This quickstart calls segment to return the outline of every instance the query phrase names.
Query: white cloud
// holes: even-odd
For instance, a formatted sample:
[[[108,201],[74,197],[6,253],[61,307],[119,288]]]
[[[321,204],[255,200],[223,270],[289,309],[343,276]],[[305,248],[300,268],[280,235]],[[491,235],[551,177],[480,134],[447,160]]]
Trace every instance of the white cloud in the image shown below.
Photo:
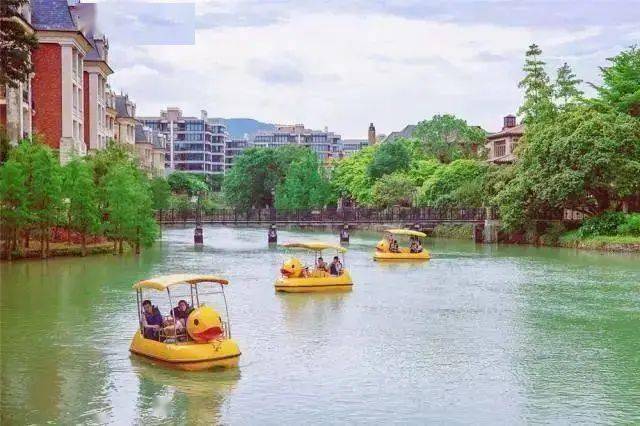
[[[374,122],[379,132],[387,133],[439,113],[451,112],[493,131],[500,125],[502,116],[515,111],[520,102],[520,94],[517,88],[524,52],[533,40],[542,47],[550,62],[550,72],[575,51],[595,46],[602,57],[584,58],[579,54],[573,55],[585,80],[594,80],[605,56],[614,54],[601,42],[611,36],[607,29],[593,22],[579,27],[506,25],[486,19],[452,19],[431,20],[410,15],[404,1],[392,6],[403,7],[403,14],[386,12],[384,8],[373,7],[370,14],[365,7],[356,14],[353,7],[327,4],[325,11],[312,6],[281,7],[281,3],[197,3],[196,12],[209,18],[208,25],[198,24],[194,46],[148,46],[133,48],[117,41],[110,46],[115,70],[113,85],[125,89],[136,100],[140,114],[155,114],[166,105],[178,105],[191,115],[206,107],[211,116],[249,117],[272,122],[300,122],[315,128],[328,127],[346,137],[366,137],[368,123]],[[626,33],[619,33],[611,45],[624,44]],[[464,2],[450,7],[465,8]],[[259,13],[263,8],[271,17]]]

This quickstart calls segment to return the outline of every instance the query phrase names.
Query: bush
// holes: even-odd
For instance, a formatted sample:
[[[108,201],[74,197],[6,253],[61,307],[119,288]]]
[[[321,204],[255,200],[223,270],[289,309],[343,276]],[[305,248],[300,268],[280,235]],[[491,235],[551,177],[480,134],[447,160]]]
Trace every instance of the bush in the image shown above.
[[[618,227],[625,223],[625,214],[621,212],[606,212],[601,215],[592,217],[584,221],[579,230],[579,236],[583,238],[585,237],[603,235],[616,235],[618,232]]]
[[[551,226],[546,229],[544,234],[540,237],[540,243],[544,245],[556,245],[560,239],[561,235],[562,235],[566,232],[566,228],[562,222],[553,222]]]
[[[617,232],[619,235],[623,235],[640,236],[640,213],[634,213],[632,214],[625,215],[624,220],[617,228]]]

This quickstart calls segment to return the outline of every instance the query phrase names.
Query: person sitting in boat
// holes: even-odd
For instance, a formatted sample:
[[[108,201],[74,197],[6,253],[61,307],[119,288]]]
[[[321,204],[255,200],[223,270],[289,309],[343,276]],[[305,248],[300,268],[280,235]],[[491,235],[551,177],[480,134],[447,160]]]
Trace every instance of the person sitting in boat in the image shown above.
[[[419,253],[423,250],[421,245],[418,239],[416,238],[412,238],[410,245],[410,252],[413,253]]]
[[[338,256],[334,256],[333,261],[330,266],[330,274],[336,276],[337,276],[341,275],[343,267],[341,262],[340,261]]]
[[[186,329],[187,319],[189,315],[193,310],[188,304],[185,300],[180,300],[177,307],[173,308],[173,316],[176,322],[176,330],[179,332]]]
[[[153,306],[150,300],[144,300],[142,304],[143,312],[142,322],[143,328],[143,334],[145,338],[156,340],[159,340],[159,332],[163,325],[163,318],[159,310],[156,306]]]
[[[328,272],[328,268],[329,269],[326,263],[323,259],[322,257],[318,257],[316,264],[316,270],[326,272]]]
[[[401,252],[400,251],[398,245],[398,243],[396,239],[392,239],[394,240],[392,241],[389,248],[390,252],[397,253]]]

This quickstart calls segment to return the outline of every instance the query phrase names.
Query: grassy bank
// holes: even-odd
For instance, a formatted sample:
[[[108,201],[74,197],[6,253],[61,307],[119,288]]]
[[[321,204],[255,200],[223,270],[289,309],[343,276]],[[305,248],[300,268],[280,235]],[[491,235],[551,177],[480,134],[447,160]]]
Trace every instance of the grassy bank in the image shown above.
[[[624,252],[640,252],[640,237],[630,236],[625,235],[603,236],[580,237],[578,231],[571,231],[563,234],[558,238],[557,245],[562,247],[597,250]]]
[[[433,231],[432,236],[436,238],[457,239],[464,239],[468,240],[473,238],[473,224],[462,224],[456,225],[446,224],[442,224],[436,226]]]
[[[49,257],[74,256],[81,256],[82,254],[81,246],[79,244],[55,243],[50,243],[49,250]],[[14,253],[12,260],[27,259],[40,258],[41,255],[39,241],[33,241],[28,248],[22,248],[19,253]],[[87,255],[113,253],[113,242],[104,242],[100,243],[87,244]]]

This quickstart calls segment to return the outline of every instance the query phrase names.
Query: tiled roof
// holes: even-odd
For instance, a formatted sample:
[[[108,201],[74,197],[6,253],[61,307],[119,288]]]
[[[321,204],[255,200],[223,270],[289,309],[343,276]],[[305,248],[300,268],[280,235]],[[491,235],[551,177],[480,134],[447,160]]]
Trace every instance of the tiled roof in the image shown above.
[[[384,140],[384,142],[391,142],[399,138],[410,138],[412,137],[416,127],[416,125],[408,125],[403,129],[404,130],[391,132]]]
[[[135,127],[135,143],[150,143],[147,138],[147,136],[142,125],[143,124],[136,124]]]
[[[66,0],[31,0],[32,14],[32,24],[36,29],[43,30],[77,31],[76,25],[72,17]]]
[[[117,114],[120,117],[128,118],[132,118],[134,117],[129,114],[129,112],[127,108],[127,101],[128,99],[126,95],[116,95],[115,99],[115,103]]]
[[[524,126],[525,125],[522,124],[518,125],[514,126],[516,127],[505,128],[504,129],[498,132],[490,134],[486,137],[489,139],[493,139],[506,136],[512,135],[516,136],[520,136],[524,134]]]

